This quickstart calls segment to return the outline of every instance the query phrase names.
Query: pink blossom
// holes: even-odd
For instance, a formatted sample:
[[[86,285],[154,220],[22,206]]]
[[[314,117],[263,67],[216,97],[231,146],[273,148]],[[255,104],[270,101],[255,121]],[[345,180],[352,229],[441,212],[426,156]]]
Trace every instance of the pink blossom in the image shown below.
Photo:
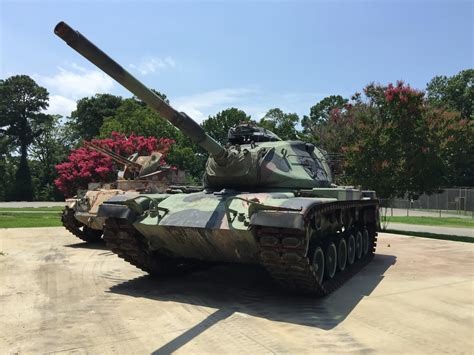
[[[59,176],[54,182],[58,187],[66,196],[73,196],[79,188],[87,188],[88,183],[101,181],[106,182],[110,182],[116,179],[117,172],[118,168],[113,160],[107,156],[101,153],[86,147],[82,147],[72,150],[66,161],[55,166]],[[163,155],[159,164],[166,165],[165,158],[171,146],[175,143],[173,139],[162,138],[159,140],[154,137],[150,137],[136,136],[133,132],[128,138],[123,134],[112,131],[111,138],[101,139],[93,139],[91,142],[113,152],[122,156],[127,157],[136,152],[142,155],[147,155],[154,151],[160,151]]]

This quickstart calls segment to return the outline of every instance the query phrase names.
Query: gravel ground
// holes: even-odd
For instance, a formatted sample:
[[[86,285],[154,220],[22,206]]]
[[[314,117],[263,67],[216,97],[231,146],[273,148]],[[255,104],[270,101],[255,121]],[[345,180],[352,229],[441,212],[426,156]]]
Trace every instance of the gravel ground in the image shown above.
[[[154,353],[158,354],[181,353],[336,353],[346,351],[396,353],[402,352],[419,353],[471,353],[474,348],[474,309],[473,305],[474,269],[474,244],[383,234],[379,238],[377,255],[373,261],[341,288],[327,298],[316,300],[290,296],[279,291],[267,278],[265,273],[253,267],[226,265],[174,279],[154,280],[117,257],[102,246],[84,244],[61,228],[0,229],[0,353]]]

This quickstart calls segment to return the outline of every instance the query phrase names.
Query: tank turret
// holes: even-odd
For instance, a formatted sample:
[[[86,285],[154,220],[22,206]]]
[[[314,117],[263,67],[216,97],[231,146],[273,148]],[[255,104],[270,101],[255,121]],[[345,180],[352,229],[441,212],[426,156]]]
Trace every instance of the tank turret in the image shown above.
[[[245,122],[229,129],[228,136],[228,142],[233,145],[239,144],[237,145],[249,144],[258,142],[281,141],[281,138],[272,132],[263,128],[259,127],[253,122]]]
[[[206,164],[204,180],[205,186],[209,188],[255,188],[259,189],[276,188],[309,189],[317,187],[331,187],[332,177],[325,154],[313,145],[298,141],[283,141],[270,131],[248,125],[240,125],[230,132],[229,140],[232,145],[225,148],[205,132],[202,127],[183,112],[179,112],[163,100],[87,39],[64,22],[59,22],[53,31],[71,47],[110,76],[157,112],[197,144],[211,154]]]
[[[84,141],[84,146],[97,151],[109,157],[124,168],[124,178],[127,179],[144,178],[161,170],[160,158],[164,155],[156,150],[149,155],[145,156],[141,156],[136,153],[129,158],[128,159],[112,151],[97,145],[90,142]]]

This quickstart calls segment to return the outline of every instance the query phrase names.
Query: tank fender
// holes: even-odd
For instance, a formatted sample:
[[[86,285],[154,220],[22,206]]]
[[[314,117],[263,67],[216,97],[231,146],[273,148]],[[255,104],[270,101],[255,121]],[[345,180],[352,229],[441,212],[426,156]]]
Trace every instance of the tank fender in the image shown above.
[[[304,217],[301,213],[277,211],[259,211],[254,213],[253,213],[250,219],[250,226],[264,226],[282,228],[287,228],[294,229],[305,230],[305,224]]]
[[[97,216],[99,217],[110,218],[114,218],[125,219],[131,222],[135,221],[136,217],[136,213],[129,207],[125,205],[111,204],[104,203],[99,206]]]
[[[152,201],[157,204],[171,195],[167,194],[154,194],[150,195],[140,194],[137,192],[127,192],[123,194],[116,195],[100,205],[97,214],[98,217],[113,218],[118,218],[125,219],[131,222],[135,222],[137,218],[150,208],[150,205]]]
[[[284,211],[266,210],[264,209],[254,212],[251,216],[249,225],[288,228],[292,228],[301,230],[305,230],[305,217],[313,207],[322,203],[334,202],[337,199],[329,198],[311,198],[297,197],[283,200],[279,207],[290,209],[299,209],[299,211]]]
[[[100,205],[97,214],[98,217],[111,218],[116,218],[125,219],[129,221],[133,221],[136,217],[136,213],[133,209],[126,205],[127,200],[133,199],[138,193],[131,195],[129,194],[122,194],[116,195],[109,199],[105,202]]]

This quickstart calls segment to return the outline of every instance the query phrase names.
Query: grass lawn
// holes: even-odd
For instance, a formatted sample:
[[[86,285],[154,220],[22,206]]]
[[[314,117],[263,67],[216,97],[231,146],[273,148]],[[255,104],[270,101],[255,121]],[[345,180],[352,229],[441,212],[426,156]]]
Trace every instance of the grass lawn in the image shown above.
[[[55,207],[23,208],[0,208],[0,228],[40,227],[49,227],[62,226],[60,216],[63,207],[57,206]],[[440,218],[436,217],[410,216],[396,216],[387,218],[389,222],[397,223],[423,225],[438,226],[444,226],[466,228],[474,228],[474,219],[450,217],[444,217]]]
[[[456,227],[465,228],[474,228],[474,219],[463,218],[449,217],[440,217],[442,218],[435,217],[413,216],[415,217],[407,216],[409,217],[401,216],[394,216],[392,217],[386,217],[389,222],[397,223],[410,224],[422,225],[439,226]]]
[[[10,212],[0,211],[0,228],[12,228],[35,227],[53,227],[62,226],[60,215],[60,210],[52,211],[45,211],[42,213],[29,213],[23,209],[17,209],[22,212]],[[7,209],[10,211],[12,209]]]
[[[22,208],[2,207],[0,207],[0,212],[4,212],[8,211],[9,212],[42,212],[60,212],[65,208],[62,206],[56,206],[54,207],[39,207],[35,208],[31,207]]]

